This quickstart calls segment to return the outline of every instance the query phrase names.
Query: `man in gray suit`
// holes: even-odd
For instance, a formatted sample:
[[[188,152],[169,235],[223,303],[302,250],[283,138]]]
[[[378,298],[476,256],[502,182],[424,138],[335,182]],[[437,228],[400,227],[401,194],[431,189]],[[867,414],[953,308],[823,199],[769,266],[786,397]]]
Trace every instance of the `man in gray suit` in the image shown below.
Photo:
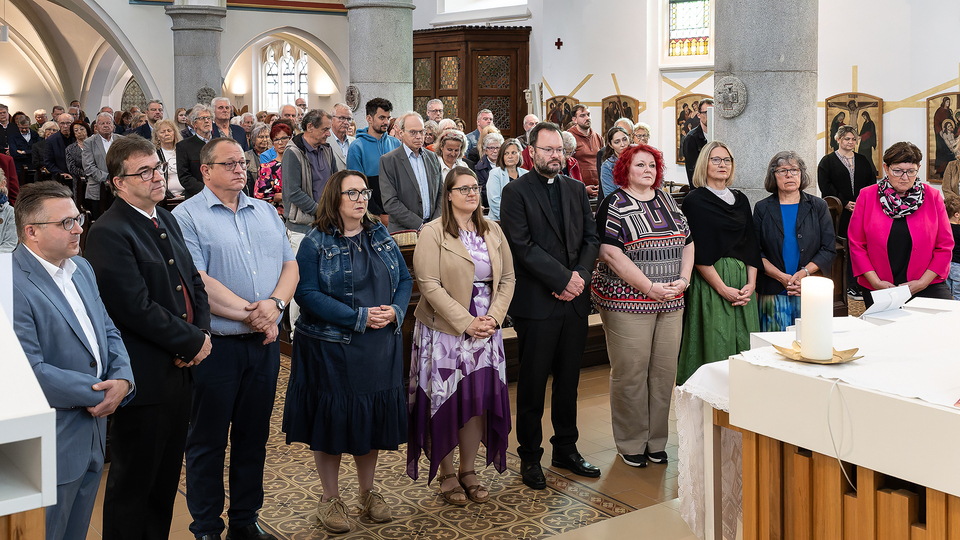
[[[70,190],[57,182],[47,181],[28,185],[21,190],[15,211],[15,219],[21,243],[13,253],[14,330],[50,406],[57,409],[57,505],[46,509],[46,540],[81,540],[86,538],[104,463],[106,417],[134,396],[134,378],[129,358],[118,331],[99,297],[95,274],[87,261],[78,256],[83,217],[74,204]]]
[[[402,146],[380,157],[380,184],[384,211],[389,215],[388,229],[390,233],[408,229],[419,230],[423,224],[439,217],[441,209],[442,184],[439,161],[435,153],[423,149],[424,133],[424,125],[419,113],[411,111],[399,116],[396,123]]]
[[[90,136],[85,142],[82,149],[82,160],[84,172],[87,178],[86,190],[84,200],[84,206],[91,212],[91,216],[94,220],[100,217],[100,207],[101,191],[108,189],[105,185],[109,178],[106,162],[106,154],[113,142],[120,135],[114,135],[114,127],[113,116],[106,112],[100,112],[97,117],[94,128],[96,135]]]
[[[347,170],[346,161],[349,148],[355,139],[354,137],[347,135],[352,118],[350,108],[346,105],[342,103],[336,103],[332,110],[332,127],[331,132],[333,139],[330,143],[336,162],[337,170]]]

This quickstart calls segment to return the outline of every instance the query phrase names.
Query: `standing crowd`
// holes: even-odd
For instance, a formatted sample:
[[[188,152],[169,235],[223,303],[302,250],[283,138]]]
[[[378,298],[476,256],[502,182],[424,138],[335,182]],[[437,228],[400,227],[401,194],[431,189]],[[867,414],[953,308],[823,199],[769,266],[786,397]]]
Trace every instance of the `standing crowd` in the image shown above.
[[[503,138],[490,110],[481,110],[469,134],[460,119],[444,118],[440,99],[427,103],[427,120],[411,110],[394,117],[390,101],[375,97],[365,105],[367,127],[356,131],[350,107],[338,103],[328,112],[297,103],[281,107],[279,115],[235,113],[227,97],[164,117],[162,102],[151,100],[141,117],[103,107],[91,125],[76,102],[50,122],[37,110],[34,124],[0,106],[6,152],[0,154],[0,250],[13,251],[14,329],[51,406],[57,408],[57,505],[47,509],[47,539],[85,539],[105,459],[106,417],[112,415],[109,469],[103,507],[103,538],[167,538],[184,456],[191,533],[204,540],[274,539],[259,523],[266,447],[280,367],[280,320],[287,309],[293,326],[291,367],[281,426],[288,442],[310,446],[322,486],[316,516],[325,531],[343,534],[354,527],[341,492],[340,465],[345,453],[356,462],[359,514],[379,524],[392,519],[391,507],[375,486],[379,453],[406,445],[408,476],[419,479],[422,455],[445,503],[458,507],[490,500],[475,468],[482,444],[485,464],[503,473],[511,424],[503,335],[504,324],[515,327],[520,359],[515,415],[523,484],[544,490],[542,422],[548,381],[552,376],[550,464],[589,478],[602,474],[578,452],[577,389],[591,312],[598,311],[606,335],[613,434],[620,457],[630,467],[665,463],[671,392],[701,366],[749,349],[749,332],[783,330],[799,317],[803,278],[831,272],[838,242],[826,202],[805,192],[812,180],[803,159],[793,151],[778,152],[770,161],[763,184],[770,195],[752,207],[735,185],[734,151],[721,141],[706,142],[708,98],[697,103],[700,122],[681,141],[692,191],[680,203],[664,189],[664,155],[650,144],[650,127],[621,117],[603,137],[592,129],[588,107],[577,104],[566,130],[528,114],[518,138]],[[836,149],[818,165],[820,191],[841,200],[840,235],[849,240],[851,295],[907,284],[915,297],[960,298],[960,257],[953,238],[960,233],[960,198],[918,181],[920,150],[908,141],[885,150],[882,180],[856,152],[857,132],[839,128]],[[409,270],[394,235],[411,232],[419,236]],[[404,373],[404,340],[412,346],[409,373]],[[412,336],[400,331],[409,316],[415,317]],[[421,299],[408,314],[415,281]],[[81,257],[80,234],[89,227]]]

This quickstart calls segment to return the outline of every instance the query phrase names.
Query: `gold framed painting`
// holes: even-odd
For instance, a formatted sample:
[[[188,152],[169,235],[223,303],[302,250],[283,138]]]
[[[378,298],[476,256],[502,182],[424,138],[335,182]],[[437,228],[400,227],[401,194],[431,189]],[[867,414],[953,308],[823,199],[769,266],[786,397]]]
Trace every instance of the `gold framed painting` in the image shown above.
[[[865,156],[872,163],[876,178],[882,177],[882,149],[883,99],[866,93],[848,92],[825,98],[825,155],[835,151],[840,147],[835,136],[841,126],[848,125],[855,128],[860,137],[855,151]]]
[[[572,121],[572,110],[575,105],[580,103],[578,99],[568,96],[561,95],[552,97],[546,100],[545,109],[545,121],[552,122],[558,125],[561,130],[565,130],[567,125]]]
[[[927,149],[926,153],[927,173],[927,181],[934,183],[942,183],[944,171],[951,161],[957,160],[957,154],[960,150],[960,113],[958,105],[960,101],[960,93],[954,92],[949,92],[933,96],[927,99]]]
[[[601,107],[602,111],[602,131],[601,136],[604,136],[619,118],[626,118],[636,124],[639,114],[639,100],[626,95],[614,95],[603,98]]]
[[[680,149],[681,142],[687,133],[700,125],[700,120],[698,115],[700,100],[713,97],[705,94],[686,94],[675,99],[676,129],[676,164],[685,164],[684,157]]]

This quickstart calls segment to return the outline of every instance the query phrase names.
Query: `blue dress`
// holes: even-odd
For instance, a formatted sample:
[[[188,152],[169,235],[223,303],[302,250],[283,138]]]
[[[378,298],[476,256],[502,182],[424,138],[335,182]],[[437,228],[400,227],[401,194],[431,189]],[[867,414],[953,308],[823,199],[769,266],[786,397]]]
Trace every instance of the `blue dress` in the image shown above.
[[[309,444],[311,450],[334,454],[366,455],[372,449],[395,450],[407,440],[407,415],[406,392],[402,382],[402,339],[393,323],[381,329],[367,329],[362,333],[354,332],[348,344],[318,339],[295,332],[290,379],[285,401],[283,429],[287,443],[298,442]],[[375,255],[368,234],[361,233],[349,238],[355,306],[371,306],[389,305],[393,302],[389,272],[381,259]]]

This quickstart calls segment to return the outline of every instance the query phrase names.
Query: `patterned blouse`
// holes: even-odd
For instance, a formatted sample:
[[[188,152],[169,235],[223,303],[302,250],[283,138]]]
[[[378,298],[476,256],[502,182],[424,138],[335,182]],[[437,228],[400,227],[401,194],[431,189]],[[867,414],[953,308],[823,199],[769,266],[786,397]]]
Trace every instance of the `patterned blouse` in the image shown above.
[[[652,282],[667,283],[679,280],[683,250],[692,240],[686,218],[679,209],[671,196],[660,190],[655,190],[655,197],[648,201],[641,201],[619,188],[603,200],[596,214],[597,226],[602,243],[618,247]],[[599,262],[593,274],[591,286],[593,301],[598,308],[610,311],[643,314],[675,311],[684,308],[683,296],[661,302],[649,298],[626,282],[604,262]]]
[[[275,206],[282,217],[283,209],[282,204],[274,202],[274,196],[281,193],[282,189],[281,162],[276,159],[260,165],[260,173],[254,189],[254,197],[268,202]]]

